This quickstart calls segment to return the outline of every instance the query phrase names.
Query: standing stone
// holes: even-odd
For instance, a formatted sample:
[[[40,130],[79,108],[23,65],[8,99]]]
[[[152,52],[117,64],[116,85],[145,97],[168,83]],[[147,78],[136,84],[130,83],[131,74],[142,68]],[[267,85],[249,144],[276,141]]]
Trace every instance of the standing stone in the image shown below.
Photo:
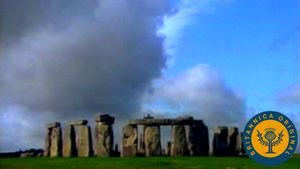
[[[161,148],[160,133],[160,126],[145,126],[144,132],[145,144],[145,155],[148,156],[160,156],[162,152]]]
[[[171,156],[184,156],[188,154],[188,152],[186,148],[187,147],[186,136],[184,125],[173,125],[172,128],[172,135],[171,152]]]
[[[78,125],[80,126],[77,126],[78,131],[77,138],[77,149],[78,157],[88,157],[92,155],[92,146],[91,131],[90,126],[82,125]]]
[[[138,137],[138,133],[137,126],[135,125],[127,125],[123,128],[122,145],[121,157],[135,157],[137,154],[137,149]]]
[[[63,157],[72,157],[77,156],[76,143],[76,139],[74,126],[72,125],[70,125],[64,129],[63,140],[63,149],[62,153]]]
[[[208,128],[202,121],[198,123],[194,126],[194,132],[196,136],[195,139],[197,140],[195,141],[197,152],[196,150],[197,154],[195,155],[204,156],[208,156],[209,154],[209,135]]]
[[[237,127],[229,127],[228,130],[228,143],[229,155],[233,156],[237,156],[239,153],[239,145],[237,144],[239,132]]]
[[[143,133],[140,133],[139,140],[138,152],[140,156],[145,156],[145,136],[144,135],[145,129]]]
[[[228,128],[226,127],[216,127],[214,130],[213,147],[213,154],[216,156],[224,156],[228,155],[229,148],[228,147]]]
[[[112,156],[113,152],[113,130],[111,125],[104,124],[100,122],[96,124],[95,135],[95,154],[96,156],[107,157]]]
[[[242,140],[243,134],[243,132],[240,132],[237,138],[237,148],[239,151],[238,155],[245,155],[246,154],[243,144]]]
[[[50,157],[60,157],[62,153],[62,134],[60,124],[59,126],[52,128],[51,133],[50,150]]]
[[[171,154],[171,142],[169,140],[167,143],[166,152],[166,156],[170,156]]]
[[[47,133],[45,139],[44,155],[44,157],[49,157],[50,156],[50,152],[51,140],[51,133],[52,129],[51,128],[47,128]]]
[[[187,145],[188,154],[191,156],[196,156],[197,154],[198,148],[197,141],[198,141],[196,137],[197,137],[196,130],[194,129],[196,129],[194,125],[184,125],[185,129]]]
[[[111,116],[107,114],[100,114],[100,115],[96,117],[95,139],[95,155],[97,156],[104,157],[108,157],[113,155],[113,141],[114,143],[113,134],[113,130],[112,125],[114,122],[114,117]]]

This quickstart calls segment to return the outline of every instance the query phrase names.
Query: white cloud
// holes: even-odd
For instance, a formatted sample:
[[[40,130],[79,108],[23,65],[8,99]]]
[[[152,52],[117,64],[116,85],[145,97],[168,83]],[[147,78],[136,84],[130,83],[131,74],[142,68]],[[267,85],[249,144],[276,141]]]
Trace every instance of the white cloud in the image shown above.
[[[184,31],[185,28],[193,23],[199,13],[210,13],[214,11],[216,7],[222,4],[227,3],[232,1],[230,0],[203,0],[199,1],[191,0],[180,0],[173,9],[173,13],[165,14],[162,25],[158,30],[158,34],[164,37],[165,37],[164,47],[165,49],[166,54],[173,57],[169,59],[169,64],[172,64],[175,55],[177,51],[177,47],[179,42],[183,35]]]
[[[159,80],[154,89],[153,92],[145,97],[144,111],[159,114],[165,114],[169,116],[188,114],[193,115],[197,118],[204,119],[209,126],[222,125],[235,125],[242,126],[246,116],[244,101],[242,94],[227,87],[222,78],[219,72],[213,69],[208,65],[200,64],[172,78],[163,78]]]
[[[278,94],[277,99],[280,104],[287,105],[291,105],[300,106],[300,83],[290,86],[282,91]]]

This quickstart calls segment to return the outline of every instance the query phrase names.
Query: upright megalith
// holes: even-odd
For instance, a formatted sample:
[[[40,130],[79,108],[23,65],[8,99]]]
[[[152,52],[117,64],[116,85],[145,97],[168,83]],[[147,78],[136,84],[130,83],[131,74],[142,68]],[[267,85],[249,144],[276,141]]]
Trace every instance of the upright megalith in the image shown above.
[[[229,127],[228,130],[228,146],[229,152],[228,150],[228,155],[232,156],[236,156],[239,155],[240,147],[238,144],[239,138],[238,139],[239,133],[238,128],[236,127]]]
[[[52,157],[60,157],[62,154],[62,134],[61,127],[60,123],[56,122],[48,125],[48,130],[52,130],[50,132],[50,138],[48,143],[50,146],[49,156]]]
[[[238,151],[238,155],[240,155],[241,156],[246,154],[242,140],[243,134],[243,132],[239,132],[238,136],[237,137],[237,146],[236,146]]]
[[[209,154],[209,136],[208,127],[202,122],[204,121],[198,121],[194,126],[194,132],[196,136],[195,135],[196,141],[195,140],[196,148],[196,152],[198,152],[194,155],[201,156],[208,156]]]
[[[151,126],[152,125],[146,125],[148,126],[143,126],[145,127],[144,131],[145,149],[145,155],[148,156],[160,156],[162,152],[161,146],[161,142],[160,138],[161,136],[160,131],[160,127],[159,125],[155,125]]]
[[[51,136],[52,128],[47,127],[47,130],[45,139],[44,154],[43,156],[45,157],[49,157],[50,155],[51,140]]]
[[[124,127],[123,128],[122,145],[121,156],[124,157],[133,157],[137,156],[137,154],[138,132],[137,125],[127,125]]]
[[[171,156],[184,156],[188,155],[187,144],[186,138],[186,134],[184,125],[173,125],[171,129],[172,131],[171,152]]]
[[[138,154],[141,156],[145,156],[145,139],[144,132],[142,133],[140,133],[139,138],[138,150]]]
[[[93,152],[92,147],[92,141],[91,130],[90,126],[86,125],[78,125],[77,127],[76,125],[77,135],[76,137],[77,141],[77,149],[78,157],[88,157],[92,156]]]
[[[104,157],[108,157],[113,155],[113,144],[114,140],[113,135],[113,129],[112,125],[114,122],[114,117],[111,116],[107,114],[100,114],[100,115],[96,117],[95,136],[95,155],[97,156]]]
[[[228,155],[229,148],[228,143],[228,128],[223,126],[219,127],[214,128],[213,148],[213,155],[216,156],[224,156]]]
[[[64,129],[63,138],[63,148],[62,153],[63,157],[73,157],[77,156],[76,141],[75,129],[73,125],[69,125]]]

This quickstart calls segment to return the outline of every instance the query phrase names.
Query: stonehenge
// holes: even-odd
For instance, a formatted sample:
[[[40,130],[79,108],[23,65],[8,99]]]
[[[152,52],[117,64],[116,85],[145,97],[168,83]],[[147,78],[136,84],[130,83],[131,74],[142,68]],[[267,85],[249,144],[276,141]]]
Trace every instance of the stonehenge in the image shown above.
[[[114,148],[114,138],[113,125],[116,119],[108,114],[100,114],[95,117],[94,140],[92,140],[92,132],[87,120],[80,120],[70,121],[64,129],[62,134],[62,128],[59,122],[52,123],[47,125],[47,131],[45,140],[44,157],[89,157],[93,156],[102,157],[110,157],[114,156],[129,157],[144,156],[148,157],[155,156],[208,156],[210,151],[209,146],[209,135],[208,128],[202,121],[189,116],[180,117],[172,119],[168,118],[161,119],[159,118],[154,118],[149,115],[141,119],[135,119],[129,120],[127,124],[123,127],[122,131],[120,153],[117,143]],[[242,143],[242,133],[239,132],[237,127],[220,126],[213,129],[213,145],[211,150],[214,156],[233,156],[244,155],[245,153]],[[161,126],[171,126],[170,140],[167,140],[164,150],[161,141]],[[139,129],[139,125],[142,129],[139,134]]]

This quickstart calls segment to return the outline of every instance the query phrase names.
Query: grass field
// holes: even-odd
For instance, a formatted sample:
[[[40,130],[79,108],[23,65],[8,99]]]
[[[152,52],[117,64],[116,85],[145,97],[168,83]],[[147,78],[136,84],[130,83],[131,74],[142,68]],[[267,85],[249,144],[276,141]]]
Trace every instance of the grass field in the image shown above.
[[[180,157],[176,158],[170,157],[163,157],[141,158],[98,158],[95,157],[91,158],[4,158],[0,159],[0,169],[51,169],[49,168],[57,169],[181,169],[185,168],[190,169],[208,169],[212,168],[233,169],[253,169],[257,168],[266,169],[266,167],[258,164],[249,158],[235,157]],[[300,169],[300,156],[294,156],[285,163],[279,166],[271,168],[291,169],[295,168]]]

